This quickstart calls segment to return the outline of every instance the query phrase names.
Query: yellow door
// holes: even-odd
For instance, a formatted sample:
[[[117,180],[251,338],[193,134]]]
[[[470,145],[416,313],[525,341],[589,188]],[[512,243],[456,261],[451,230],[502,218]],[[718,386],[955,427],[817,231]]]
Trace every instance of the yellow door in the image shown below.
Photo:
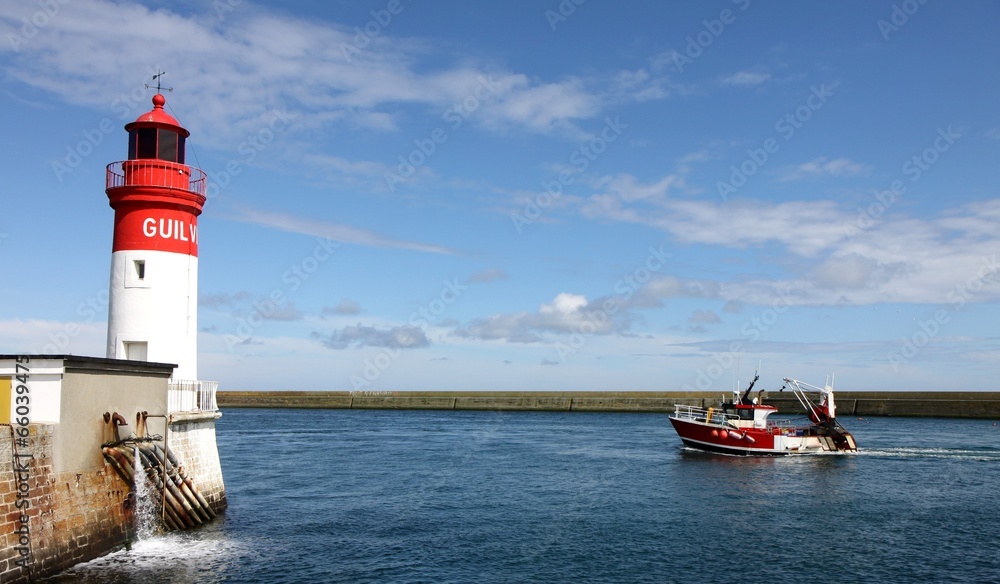
[[[0,376],[0,424],[11,424],[11,404],[12,398],[11,394],[12,382],[12,378],[9,376]]]

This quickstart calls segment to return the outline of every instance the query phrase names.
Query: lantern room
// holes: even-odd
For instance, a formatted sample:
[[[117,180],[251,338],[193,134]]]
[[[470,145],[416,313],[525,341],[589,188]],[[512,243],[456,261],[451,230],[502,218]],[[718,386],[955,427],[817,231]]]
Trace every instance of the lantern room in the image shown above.
[[[126,125],[125,129],[129,133],[128,152],[128,160],[147,159],[155,159],[182,164],[185,164],[185,140],[189,136],[189,132],[181,126],[176,119],[164,111],[165,99],[162,94],[156,94],[153,98],[154,109],[140,116],[136,121]]]

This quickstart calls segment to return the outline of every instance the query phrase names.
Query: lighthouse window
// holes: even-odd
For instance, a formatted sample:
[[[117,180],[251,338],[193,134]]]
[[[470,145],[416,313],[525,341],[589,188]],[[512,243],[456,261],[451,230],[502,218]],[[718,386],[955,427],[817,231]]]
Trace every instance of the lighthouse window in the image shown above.
[[[177,162],[177,157],[178,135],[174,132],[160,129],[158,132],[158,153],[157,158],[167,161]]]
[[[157,130],[154,128],[140,128],[136,131],[137,135],[136,154],[135,158],[140,159],[145,159],[156,158],[157,149],[156,146],[156,134]]]
[[[147,359],[148,347],[147,342],[129,341],[124,341],[123,346],[125,355],[125,359],[136,361],[146,361]]]
[[[151,285],[150,281],[146,279],[146,274],[147,263],[145,259],[137,259],[133,256],[130,258],[126,259],[122,266],[124,279],[123,284],[125,288],[149,288]]]
[[[140,128],[132,130],[129,134],[128,160],[143,159],[157,159],[184,164],[185,137],[174,131],[154,128]]]

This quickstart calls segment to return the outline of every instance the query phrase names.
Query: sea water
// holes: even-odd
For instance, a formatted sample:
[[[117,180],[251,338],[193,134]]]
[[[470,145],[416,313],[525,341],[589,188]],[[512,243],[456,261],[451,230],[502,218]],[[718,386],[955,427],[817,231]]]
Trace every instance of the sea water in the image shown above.
[[[229,511],[207,527],[144,539],[131,548],[76,567],[55,579],[60,582],[721,582],[793,581],[880,582],[1000,582],[1000,430],[992,420],[841,418],[862,449],[858,454],[772,458],[722,456],[685,449],[663,414],[632,414],[226,409],[216,429],[229,502]]]

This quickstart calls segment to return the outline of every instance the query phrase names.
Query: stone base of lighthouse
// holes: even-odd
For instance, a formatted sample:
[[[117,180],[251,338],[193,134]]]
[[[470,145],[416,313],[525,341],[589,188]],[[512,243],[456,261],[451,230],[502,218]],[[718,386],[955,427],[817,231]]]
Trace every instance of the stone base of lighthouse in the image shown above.
[[[217,411],[204,412],[180,413],[172,414],[168,437],[170,444],[170,448],[183,463],[189,476],[197,477],[198,488],[214,511],[220,513],[226,509],[227,502],[224,482],[216,439],[216,421],[223,415]]]

